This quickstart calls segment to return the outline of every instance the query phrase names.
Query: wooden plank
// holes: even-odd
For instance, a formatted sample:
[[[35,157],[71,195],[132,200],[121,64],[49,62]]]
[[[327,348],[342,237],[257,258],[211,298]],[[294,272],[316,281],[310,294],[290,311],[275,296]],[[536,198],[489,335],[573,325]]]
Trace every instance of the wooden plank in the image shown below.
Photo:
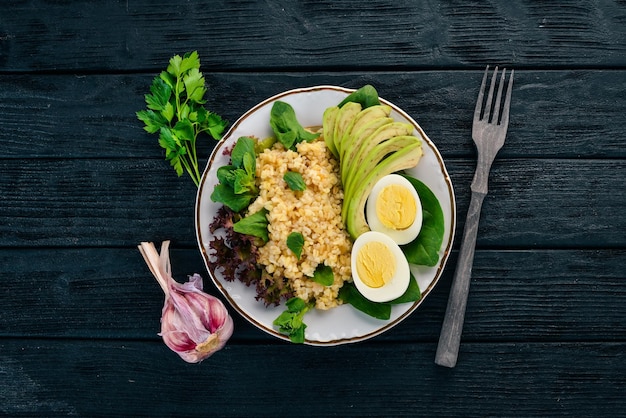
[[[619,416],[626,406],[623,394],[626,387],[626,346],[623,342],[576,344],[559,343],[467,344],[456,369],[444,369],[433,364],[434,343],[395,345],[365,343],[351,347],[316,348],[288,345],[230,345],[199,365],[188,365],[158,343],[126,341],[21,340],[3,339],[0,343],[0,363],[3,377],[0,411],[9,416],[58,415],[100,416],[104,415],[145,416],[283,416],[288,410],[300,416],[497,416],[513,413],[523,416],[565,415],[570,416]]]
[[[476,252],[461,351],[466,342],[513,342],[534,341],[555,342],[622,341],[626,331],[626,283],[623,267],[626,262],[626,249],[616,250],[526,250],[504,251],[480,250]],[[11,290],[0,294],[0,337],[27,338],[37,337],[68,338],[137,339],[158,341],[163,294],[134,247],[114,248],[0,249],[0,263],[3,267],[3,281]],[[437,342],[456,260],[454,252],[438,286],[414,314],[388,332],[376,338],[374,342]],[[176,241],[171,254],[174,277],[183,282],[189,274],[200,273],[205,277],[205,290],[214,295],[221,296],[207,276],[198,249],[181,249]],[[256,329],[229,307],[235,322],[234,344],[255,342],[278,343],[276,339]]]
[[[220,70],[295,68],[303,71],[332,69],[345,70],[450,67],[481,67],[489,62],[526,67],[617,67],[626,64],[626,7],[622,1],[583,2],[575,0],[562,1],[557,4],[520,0],[508,2],[504,5],[476,2],[452,3],[375,0],[357,4],[347,0],[299,2],[295,4],[283,1],[257,2],[213,1],[210,6],[180,1],[122,1],[95,3],[85,0],[68,3],[36,1],[26,3],[14,0],[1,2],[0,8],[0,70],[6,72],[87,72],[130,71],[140,69],[158,70],[171,55],[198,48],[207,69]]]
[[[178,178],[166,162],[160,160],[132,159],[14,160],[0,160],[0,170],[4,179],[0,184],[0,218],[8,220],[0,225],[0,246],[133,246],[140,240],[173,239],[187,246],[195,246],[194,211],[196,189],[189,178]],[[499,246],[503,248],[592,248],[625,247],[626,218],[616,216],[626,205],[626,195],[615,192],[622,189],[626,160],[566,160],[534,159],[500,160],[494,163],[490,179],[490,192],[484,204],[477,246]],[[447,162],[457,198],[458,234],[463,224],[463,216],[467,210],[470,184],[475,162],[454,159]]]
[[[3,158],[70,158],[113,157],[160,158],[164,155],[154,136],[143,131],[141,123],[135,118],[135,112],[145,107],[143,96],[147,93],[153,75],[87,76],[0,76],[0,140],[3,144]],[[626,158],[623,110],[626,106],[626,71],[522,71],[518,70],[515,75],[511,122],[505,147],[500,152],[499,158],[568,158],[593,157]],[[471,117],[482,75],[482,71],[422,72],[328,73],[286,74],[206,73],[209,90],[207,107],[226,118],[232,123],[255,104],[281,91],[316,85],[331,84],[356,88],[369,83],[378,89],[381,96],[395,103],[415,118],[446,158],[474,157],[474,147],[471,138]],[[207,155],[214,142],[210,138],[200,145],[201,155]]]
[[[166,161],[145,159],[129,159],[125,160],[109,159],[75,159],[71,160],[0,160],[0,170],[3,174],[3,181],[0,185],[2,203],[0,217],[7,220],[0,227],[1,243],[10,246],[80,246],[93,244],[97,246],[119,245],[134,246],[140,241],[169,239],[184,243],[189,246],[195,244],[194,211],[196,188],[189,178],[179,179]]]

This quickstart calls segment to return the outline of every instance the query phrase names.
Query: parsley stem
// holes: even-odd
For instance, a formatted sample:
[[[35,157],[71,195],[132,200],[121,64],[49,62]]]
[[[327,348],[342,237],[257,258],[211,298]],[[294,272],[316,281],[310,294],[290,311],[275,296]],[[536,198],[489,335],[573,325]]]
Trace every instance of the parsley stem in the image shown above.
[[[199,187],[199,176],[197,173],[197,169],[196,172],[193,171],[189,163],[188,158],[181,158],[181,161],[189,175],[190,175],[197,187]]]

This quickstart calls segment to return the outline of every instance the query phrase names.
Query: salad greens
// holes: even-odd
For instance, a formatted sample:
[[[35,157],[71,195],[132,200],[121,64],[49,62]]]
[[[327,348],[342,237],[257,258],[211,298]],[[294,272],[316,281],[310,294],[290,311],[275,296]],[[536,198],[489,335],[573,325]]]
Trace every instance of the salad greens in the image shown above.
[[[234,211],[238,212],[248,207],[258,194],[258,189],[256,185],[256,163],[255,140],[248,137],[240,137],[234,147],[231,153],[231,164],[218,168],[217,172],[217,176],[219,183],[215,187],[211,195],[211,199],[216,202],[220,202]]]
[[[150,133],[159,133],[159,145],[166,150],[166,158],[180,177],[185,170],[190,175],[195,184],[199,187],[200,177],[196,147],[197,138],[199,134],[205,132],[209,134],[215,139],[219,139],[228,123],[218,115],[207,110],[204,106],[206,102],[204,96],[207,91],[203,74],[199,71],[200,63],[198,52],[194,51],[183,55],[176,55],[170,59],[167,69],[154,78],[150,88],[151,94],[144,95],[147,109],[136,112],[136,116],[145,124],[144,129]]]
[[[256,156],[277,141],[289,150],[295,150],[297,144],[303,141],[312,141],[320,135],[306,131],[300,124],[291,105],[277,100],[273,105],[270,114],[270,123],[274,136],[261,140],[240,136],[232,150],[230,164],[219,168],[217,172],[218,183],[210,197],[216,202],[221,202],[228,210],[215,219],[212,228],[225,220],[227,231],[232,231],[228,242],[224,241],[212,243],[211,247],[218,250],[220,257],[228,258],[229,251],[238,256],[232,259],[244,261],[246,277],[240,279],[248,285],[256,285],[258,298],[276,305],[287,298],[286,309],[273,322],[280,332],[289,336],[293,343],[303,343],[306,326],[303,319],[306,313],[315,305],[296,297],[286,281],[274,281],[269,288],[264,284],[263,275],[255,264],[257,248],[269,241],[267,210],[263,209],[253,214],[244,217],[243,212],[259,194],[256,178]],[[411,183],[420,197],[423,211],[423,225],[420,233],[414,241],[401,247],[410,264],[433,266],[437,264],[445,230],[443,211],[434,193],[421,181],[403,174]],[[422,295],[415,277],[411,272],[408,288],[402,296],[389,302],[379,303],[368,300],[358,291],[354,283],[345,282],[339,291],[339,300],[370,316],[383,320],[389,320],[393,304],[410,303],[420,300]],[[381,104],[377,93],[373,86],[366,85],[351,94],[339,104],[339,108],[349,102],[358,102],[364,108]],[[324,286],[331,286],[334,282],[334,275],[331,268],[321,262],[310,279]],[[302,255],[305,239],[301,232],[292,232],[286,239],[286,246],[300,259]],[[289,171],[282,177],[292,191],[303,191],[307,188],[301,173]],[[227,271],[229,280],[234,280],[237,267],[234,261]],[[243,240],[235,239],[235,232],[244,236]]]
[[[422,182],[405,174],[404,176],[415,188],[422,204],[423,218],[422,226],[419,234],[414,241],[401,247],[409,263],[418,265],[435,266],[439,259],[439,250],[442,244],[445,231],[445,225],[443,212],[438,200],[432,191]]]
[[[302,250],[304,246],[304,238],[301,232],[291,232],[287,238],[286,243],[287,247],[294,253],[299,260],[301,256]]]
[[[243,234],[257,237],[262,239],[265,244],[269,241],[267,213],[269,212],[264,208],[257,212],[246,217],[233,224],[233,228],[235,232]]]
[[[319,264],[314,272],[312,279],[314,281],[325,286],[331,286],[334,282],[334,274],[331,267],[324,264]]]
[[[285,102],[277,101],[273,105],[270,114],[270,124],[279,142],[281,142],[285,148],[295,150],[295,145],[303,141],[309,142],[317,138],[319,134],[310,133],[304,129],[298,121],[292,106]]]
[[[365,85],[352,93],[345,98],[338,106],[339,108],[343,107],[346,103],[352,102],[361,104],[363,109],[380,104],[379,96],[376,90],[373,86],[369,85]]]
[[[284,174],[283,178],[287,184],[290,189],[294,191],[302,191],[306,190],[306,185],[302,176],[299,172],[288,171]]]
[[[415,277],[411,273],[408,287],[404,294],[398,298],[389,302],[373,302],[364,297],[357,289],[354,283],[345,283],[339,291],[339,298],[350,304],[358,310],[378,319],[387,320],[390,318],[391,310],[392,305],[397,304],[418,301],[421,297],[421,293]]]
[[[286,302],[287,309],[273,321],[273,324],[277,326],[279,331],[280,332],[289,336],[290,340],[295,343],[303,343],[305,334],[306,325],[303,321],[304,314],[314,306],[307,303],[303,300],[297,297],[293,297]]]

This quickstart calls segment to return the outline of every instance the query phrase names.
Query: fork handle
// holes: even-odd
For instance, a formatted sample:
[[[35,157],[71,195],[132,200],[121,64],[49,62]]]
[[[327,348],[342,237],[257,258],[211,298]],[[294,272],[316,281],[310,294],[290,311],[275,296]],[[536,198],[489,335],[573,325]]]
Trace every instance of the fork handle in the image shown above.
[[[474,190],[471,195],[471,199],[467,215],[456,269],[454,275],[452,285],[436,354],[435,363],[439,365],[452,368],[456,365],[459,349],[468,295],[476,241],[482,204],[486,193]]]

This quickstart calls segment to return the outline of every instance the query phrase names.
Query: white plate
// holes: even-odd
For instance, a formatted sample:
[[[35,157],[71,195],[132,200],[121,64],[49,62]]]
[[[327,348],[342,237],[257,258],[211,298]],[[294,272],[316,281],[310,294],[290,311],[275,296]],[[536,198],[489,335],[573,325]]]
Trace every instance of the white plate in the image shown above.
[[[326,108],[337,105],[354,90],[335,86],[317,86],[286,91],[263,101],[248,111],[236,121],[212,152],[202,177],[196,200],[196,231],[198,244],[206,266],[212,280],[232,306],[248,321],[262,330],[283,340],[290,340],[273,328],[272,322],[285,309],[284,305],[266,308],[264,303],[255,299],[255,289],[240,282],[227,282],[218,271],[215,275],[208,266],[210,254],[209,245],[212,235],[207,229],[221,205],[212,201],[210,196],[217,182],[216,173],[218,168],[229,163],[229,157],[223,154],[224,149],[232,146],[240,136],[254,136],[262,138],[272,135],[269,119],[272,103],[278,100],[291,104],[302,126],[321,126],[323,113]],[[395,105],[381,98],[380,102],[392,106],[391,116],[398,121],[405,121],[415,126],[414,135],[422,137],[424,155],[417,166],[407,172],[425,183],[437,197],[442,207],[445,223],[445,232],[438,265],[434,267],[411,266],[423,295],[420,301],[393,306],[390,320],[378,320],[360,312],[348,304],[326,311],[313,310],[306,313],[305,320],[306,325],[305,344],[326,346],[357,342],[379,335],[401,322],[419,306],[431,292],[441,275],[451,249],[454,236],[455,216],[455,201],[453,188],[442,158],[436,147],[413,119]]]

